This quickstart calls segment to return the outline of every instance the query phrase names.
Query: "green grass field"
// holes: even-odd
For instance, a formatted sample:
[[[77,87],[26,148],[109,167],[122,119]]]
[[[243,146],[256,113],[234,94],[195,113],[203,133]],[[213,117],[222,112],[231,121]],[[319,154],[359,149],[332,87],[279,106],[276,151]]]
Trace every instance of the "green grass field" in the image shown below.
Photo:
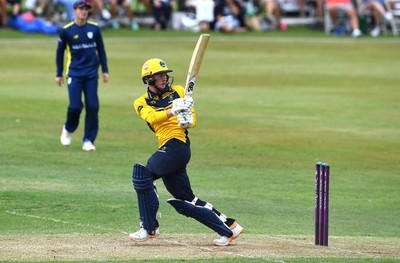
[[[217,235],[198,223],[178,214],[165,201],[171,197],[162,184],[158,182],[162,216],[160,238],[143,244],[130,243],[126,235],[138,228],[138,213],[135,194],[131,182],[132,164],[146,162],[157,146],[155,136],[133,110],[133,100],[146,90],[139,76],[142,63],[151,57],[161,57],[174,71],[175,84],[184,84],[191,56],[198,34],[185,32],[103,31],[110,66],[110,84],[100,84],[100,129],[94,154],[81,151],[83,121],[74,136],[72,145],[67,148],[61,146],[59,136],[65,119],[67,103],[67,88],[55,85],[55,52],[57,41],[55,36],[27,35],[0,30],[0,261],[124,262],[147,259],[152,262],[302,262],[400,262],[400,164],[400,88],[400,64],[399,39],[391,37],[351,39],[327,36],[322,33],[299,28],[285,33],[221,35],[213,33],[204,59],[194,96],[199,125],[189,133],[192,143],[192,158],[188,170],[195,193],[229,216],[235,217],[246,230],[230,248],[215,248],[209,244]],[[314,166],[319,160],[331,164],[330,213],[330,247],[314,247]]]

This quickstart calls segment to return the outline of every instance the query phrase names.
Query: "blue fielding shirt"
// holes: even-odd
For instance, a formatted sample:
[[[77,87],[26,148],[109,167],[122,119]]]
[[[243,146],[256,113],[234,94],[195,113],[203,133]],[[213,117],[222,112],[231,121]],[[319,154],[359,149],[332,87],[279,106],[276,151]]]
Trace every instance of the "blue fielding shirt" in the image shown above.
[[[67,49],[67,58],[65,75],[69,77],[86,77],[90,78],[94,77],[98,77],[98,73],[99,65],[101,65],[103,73],[108,73],[107,60],[104,44],[100,30],[96,22],[88,21],[85,25],[79,26],[73,22],[68,23],[60,32],[56,54],[57,77],[61,77],[64,69],[63,65],[64,61],[64,53]]]

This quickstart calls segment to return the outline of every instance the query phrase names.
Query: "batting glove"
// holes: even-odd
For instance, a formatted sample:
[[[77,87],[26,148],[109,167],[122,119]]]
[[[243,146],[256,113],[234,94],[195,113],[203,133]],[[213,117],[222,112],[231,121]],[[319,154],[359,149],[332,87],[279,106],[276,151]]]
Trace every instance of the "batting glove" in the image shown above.
[[[186,97],[184,98],[184,102],[186,110],[186,111],[190,111],[194,106],[194,101],[192,97]]]
[[[172,105],[171,112],[173,115],[177,115],[181,112],[185,110],[185,102],[183,98],[180,98],[173,100]]]
[[[192,126],[193,124],[193,116],[191,112],[189,111],[179,112],[177,119],[178,117],[178,126],[182,128],[188,128]]]
[[[188,98],[180,98],[173,100],[172,104],[171,113],[174,115],[178,115],[180,112],[189,111],[193,108],[194,104],[194,102],[192,98],[190,97],[186,97]]]

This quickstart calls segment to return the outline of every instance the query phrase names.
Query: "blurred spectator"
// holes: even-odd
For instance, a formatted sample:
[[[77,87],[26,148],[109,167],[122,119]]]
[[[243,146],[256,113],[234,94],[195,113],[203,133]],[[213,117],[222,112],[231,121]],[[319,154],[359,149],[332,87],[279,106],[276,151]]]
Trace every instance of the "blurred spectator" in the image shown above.
[[[8,18],[8,27],[25,33],[42,33],[50,35],[58,34],[58,27],[54,24],[49,22],[42,18],[36,18],[32,11],[28,11],[16,16]]]
[[[384,17],[385,20],[389,22],[393,19],[393,17],[391,13],[385,11],[385,4],[384,0],[363,0],[360,7],[360,12],[363,13],[367,10],[371,11],[372,13],[374,23],[374,27],[370,33],[371,37],[376,37],[380,35],[381,29],[381,17]]]
[[[153,0],[151,1],[153,13],[155,20],[155,27],[154,25],[155,30],[166,30],[171,19],[173,9],[172,7],[175,1],[171,0]]]
[[[8,10],[8,6],[11,6],[11,14],[12,18],[13,18],[17,17],[20,13],[21,9],[21,0],[0,0],[0,8],[1,14],[0,12],[1,18],[1,24],[3,28],[7,28],[8,26],[8,14],[9,16]]]
[[[391,11],[392,11],[392,15],[398,16],[400,14],[396,14],[396,11],[399,11],[400,9],[399,3],[400,4],[398,0],[388,0],[388,4]]]
[[[91,15],[93,18],[94,19],[101,18],[99,19],[105,20],[107,21],[111,19],[111,13],[106,9],[105,4],[103,0],[89,0],[93,7]]]
[[[358,14],[357,14],[356,10],[352,4],[350,0],[327,0],[327,7],[330,17],[332,20],[334,26],[333,33],[336,34],[343,34],[342,29],[339,24],[339,20],[338,18],[339,12],[344,11],[348,16],[349,17],[352,30],[352,37],[359,37],[363,34],[359,28]]]
[[[88,0],[88,2],[90,2],[92,6],[91,16],[94,20],[100,16],[100,18],[105,20],[109,20],[111,19],[111,15],[110,13],[105,7],[103,0]],[[66,19],[68,22],[73,20],[75,19],[75,15],[73,11],[73,6],[76,0],[53,0],[56,5],[60,5],[65,8],[64,9],[66,13]]]
[[[4,29],[5,28],[8,26],[8,16],[7,11],[8,13],[7,6],[7,1],[5,0],[0,0],[0,11],[1,21],[1,25]]]
[[[323,20],[323,4],[322,0],[298,0],[300,15],[300,17],[304,17],[307,15],[307,11],[310,11],[308,6],[306,5],[314,6],[315,3],[315,10],[319,19],[320,17],[322,22]]]
[[[119,22],[118,18],[119,14],[119,7],[121,7],[124,9],[125,13],[129,20],[130,25],[132,29],[132,30],[136,30],[140,29],[138,24],[134,19],[134,17],[131,6],[131,0],[109,0],[110,8],[112,19],[112,24],[114,29],[120,28],[119,27]]]
[[[215,21],[214,30],[222,32],[242,32],[246,31],[245,22],[244,23],[245,10],[237,0],[216,0],[216,5],[214,11]]]
[[[136,0],[139,2],[137,2],[139,6],[142,5],[143,5],[144,9],[148,11],[152,10],[152,0]],[[180,0],[180,1],[184,1],[185,0]],[[179,0],[178,0],[178,4],[179,3]]]
[[[15,18],[20,14],[21,10],[21,0],[0,0],[1,17],[2,25],[4,28],[8,27],[8,16],[11,15],[13,19],[14,18]],[[8,7],[11,6],[11,14],[8,13]]]
[[[73,6],[76,0],[55,0],[57,5],[58,4],[65,8],[64,9],[67,15],[66,20],[68,21],[72,21],[75,17],[75,15],[73,11]]]
[[[305,17],[306,13],[306,0],[299,0],[298,3],[299,5],[300,17]]]
[[[261,23],[260,14],[260,10],[259,3],[255,0],[243,0],[242,5],[245,9],[245,24],[248,29],[252,31],[262,31],[263,29]]]
[[[44,17],[47,21],[51,21],[53,17],[54,11],[54,7],[53,0],[28,0],[24,1],[24,7],[28,10],[34,12],[36,16],[40,17]]]
[[[315,0],[316,16],[316,21],[312,24],[308,26],[313,29],[318,29],[323,30],[324,28],[324,5],[323,0]],[[301,3],[302,1],[304,6],[305,5],[305,1],[307,0],[300,0]]]
[[[187,2],[192,0],[175,0],[174,3],[175,6],[174,11],[186,12],[188,11],[188,7]],[[144,0],[139,0],[139,1],[143,1]],[[145,0],[146,1],[148,0]]]
[[[7,0],[7,2],[10,6],[11,4],[11,15],[14,17],[18,16],[20,14],[21,10],[21,0]]]
[[[281,16],[279,4],[278,0],[261,0],[260,5],[265,7],[265,17],[268,24],[268,29],[274,29],[278,26],[279,30],[283,31],[287,29],[287,25],[282,21],[281,20]]]
[[[210,25],[214,20],[214,9],[215,5],[214,0],[189,0],[187,4],[187,6],[192,7],[195,9],[196,19],[199,23],[200,31],[209,31],[210,29]]]

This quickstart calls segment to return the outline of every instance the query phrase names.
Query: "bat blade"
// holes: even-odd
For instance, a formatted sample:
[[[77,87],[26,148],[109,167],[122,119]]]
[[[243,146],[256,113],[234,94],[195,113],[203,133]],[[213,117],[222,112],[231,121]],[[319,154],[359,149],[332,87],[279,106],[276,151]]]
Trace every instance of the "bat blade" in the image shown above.
[[[205,52],[210,36],[209,34],[201,34],[198,40],[195,48],[193,52],[187,76],[185,87],[185,96],[192,96],[194,92],[194,90],[196,83],[197,78]]]

